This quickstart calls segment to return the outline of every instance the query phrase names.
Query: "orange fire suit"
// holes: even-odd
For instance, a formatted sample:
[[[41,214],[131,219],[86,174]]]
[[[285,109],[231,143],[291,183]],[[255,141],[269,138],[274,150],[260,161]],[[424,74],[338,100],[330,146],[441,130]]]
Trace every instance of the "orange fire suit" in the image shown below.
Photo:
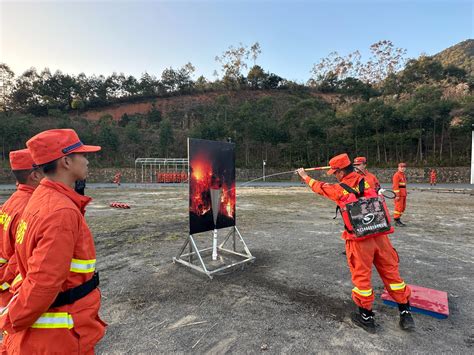
[[[396,195],[395,204],[394,215],[394,219],[399,219],[403,214],[406,208],[406,202],[407,192],[406,188],[407,182],[405,174],[403,172],[397,171],[393,177],[393,187],[392,185],[393,190]]]
[[[114,183],[118,185],[122,184],[121,183],[121,176],[122,176],[120,172],[119,172],[117,173],[116,173],[114,177],[113,182]]]
[[[354,286],[352,290],[352,298],[358,306],[367,309],[371,311],[374,298],[371,281],[372,266],[374,264],[386,288],[389,293],[397,303],[407,303],[411,293],[410,289],[400,277],[398,266],[399,262],[398,255],[386,234],[361,240],[354,239],[347,230],[343,230],[342,238],[346,241],[346,250],[347,260],[352,277],[352,282]],[[314,192],[323,196],[336,202],[340,200],[347,192],[338,184],[330,184],[318,181],[308,177],[304,180]],[[363,177],[355,172],[346,175],[341,182],[355,189]]]
[[[8,303],[13,295],[9,290],[13,280],[17,274],[17,263],[15,253],[15,234],[22,214],[35,188],[24,184],[18,184],[17,189],[5,203],[0,212],[0,237],[1,235],[0,245],[0,307],[5,307]]]
[[[359,173],[370,186],[371,187],[377,191],[379,190],[381,186],[376,176],[366,170],[363,172],[360,171]]]
[[[8,333],[5,345],[8,353],[31,354],[55,354],[92,353],[96,343],[103,337],[106,325],[98,316],[101,295],[98,288],[71,304],[55,307],[51,307],[59,293],[78,286],[91,279],[95,271],[96,256],[93,238],[84,218],[85,208],[91,199],[77,193],[71,188],[61,183],[50,181],[45,177],[33,194],[22,216],[16,235],[16,248],[21,284],[10,303],[0,316],[0,328]]]
[[[437,175],[436,170],[435,172],[434,170],[430,172],[430,184],[432,185],[436,185],[437,179]]]

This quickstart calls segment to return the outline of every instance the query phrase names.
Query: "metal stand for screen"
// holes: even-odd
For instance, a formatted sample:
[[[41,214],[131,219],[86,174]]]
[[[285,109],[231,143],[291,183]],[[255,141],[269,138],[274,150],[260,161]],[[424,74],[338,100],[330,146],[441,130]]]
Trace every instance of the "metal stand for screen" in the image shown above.
[[[217,251],[222,261],[223,260],[222,256],[226,254],[235,257],[243,259],[241,260],[230,263],[211,270],[209,265],[204,262],[204,258],[210,255],[212,255],[213,247],[208,247],[203,249],[199,249],[193,236],[194,235],[189,235],[186,239],[177,256],[173,258],[173,263],[177,262],[201,273],[205,274],[212,279],[214,275],[223,271],[229,269],[248,263],[254,262],[255,258],[251,253],[237,227],[233,225],[230,229],[222,243],[217,246]],[[239,241],[243,247],[244,252],[238,252],[236,248]],[[226,245],[232,243],[231,249]],[[185,251],[189,248],[188,252]]]

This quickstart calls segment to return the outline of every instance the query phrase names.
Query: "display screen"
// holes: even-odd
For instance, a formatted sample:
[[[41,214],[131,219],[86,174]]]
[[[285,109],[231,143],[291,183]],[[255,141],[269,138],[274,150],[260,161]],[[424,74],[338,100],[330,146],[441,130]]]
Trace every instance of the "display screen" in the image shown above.
[[[194,234],[216,229],[224,228],[234,226],[236,217],[235,212],[236,203],[235,184],[235,145],[231,143],[220,142],[197,139],[188,139],[189,177],[189,210],[190,234]]]

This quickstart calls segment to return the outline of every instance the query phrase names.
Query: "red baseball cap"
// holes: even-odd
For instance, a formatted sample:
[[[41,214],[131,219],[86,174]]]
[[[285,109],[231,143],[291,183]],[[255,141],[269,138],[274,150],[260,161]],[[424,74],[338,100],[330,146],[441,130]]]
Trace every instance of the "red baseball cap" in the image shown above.
[[[31,154],[33,159],[37,165],[42,165],[53,161],[67,155],[75,153],[90,153],[99,151],[102,147],[98,146],[84,145],[80,140],[76,132],[72,129],[52,129],[40,133],[28,140],[26,144]]]
[[[35,167],[35,163],[28,149],[23,149],[21,150],[11,151],[9,154],[9,158],[12,171],[13,170],[30,170],[34,168]]]
[[[406,167],[407,166],[406,163],[402,162],[401,161],[398,165],[398,167]]]
[[[353,164],[355,165],[364,164],[368,161],[367,160],[366,157],[356,157],[354,160]]]
[[[334,172],[340,169],[348,167],[351,163],[350,159],[346,153],[335,156],[329,162],[330,168],[327,173],[329,175],[334,174]]]

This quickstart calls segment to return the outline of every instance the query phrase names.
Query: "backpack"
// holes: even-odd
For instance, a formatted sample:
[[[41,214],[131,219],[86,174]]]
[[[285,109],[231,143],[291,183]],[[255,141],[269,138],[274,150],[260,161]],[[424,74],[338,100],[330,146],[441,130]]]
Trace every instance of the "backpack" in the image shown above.
[[[351,236],[351,239],[359,240],[382,235],[393,233],[395,229],[391,226],[390,219],[390,215],[384,197],[380,195],[371,187],[366,188],[365,180],[361,179],[359,183],[358,188],[354,189],[343,183],[339,184],[347,193],[344,197],[339,200],[337,204],[343,218],[345,228]]]

